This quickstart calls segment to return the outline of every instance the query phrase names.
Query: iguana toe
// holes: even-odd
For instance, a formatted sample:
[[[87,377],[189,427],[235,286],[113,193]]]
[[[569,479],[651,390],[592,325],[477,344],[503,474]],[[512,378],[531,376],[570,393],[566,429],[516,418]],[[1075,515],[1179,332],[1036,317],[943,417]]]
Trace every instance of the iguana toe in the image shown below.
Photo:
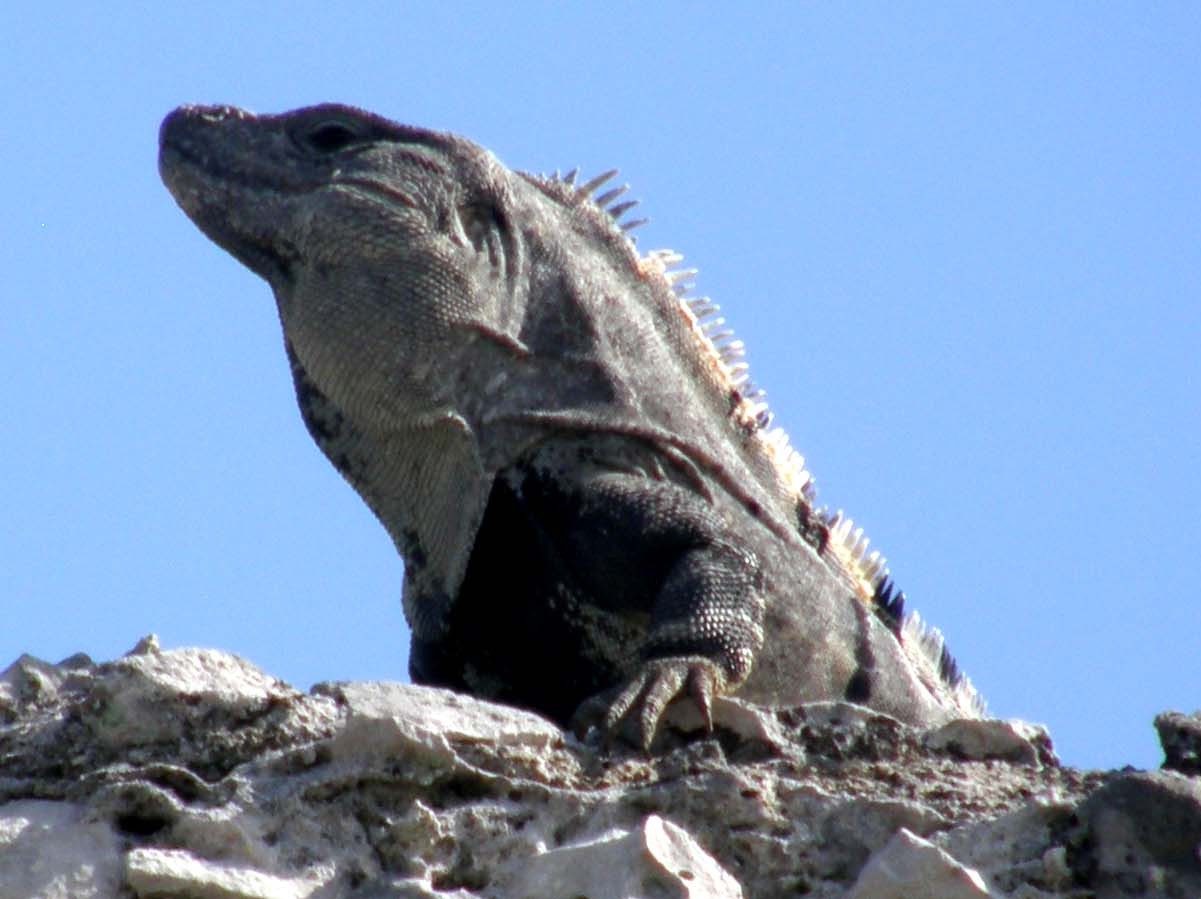
[[[603,731],[612,738],[630,728],[635,741],[643,750],[649,750],[666,707],[674,700],[686,695],[696,703],[708,730],[712,728],[711,708],[713,696],[719,692],[722,679],[719,668],[709,659],[694,656],[657,659],[645,663],[640,672],[617,693],[616,697],[609,702],[603,718]]]

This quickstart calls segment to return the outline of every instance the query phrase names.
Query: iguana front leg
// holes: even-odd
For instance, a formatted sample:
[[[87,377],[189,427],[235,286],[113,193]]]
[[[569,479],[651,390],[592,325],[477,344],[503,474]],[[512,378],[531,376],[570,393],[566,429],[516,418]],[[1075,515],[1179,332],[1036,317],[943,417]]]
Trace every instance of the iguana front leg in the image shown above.
[[[591,469],[567,478],[563,469],[534,467],[518,488],[528,511],[538,514],[575,596],[606,613],[645,621],[642,645],[629,647],[626,682],[585,702],[577,718],[600,720],[610,735],[631,726],[639,743],[648,748],[666,705],[685,694],[695,701],[707,721],[712,698],[732,691],[747,678],[762,640],[763,599],[759,561],[707,499],[689,488],[642,472]]]

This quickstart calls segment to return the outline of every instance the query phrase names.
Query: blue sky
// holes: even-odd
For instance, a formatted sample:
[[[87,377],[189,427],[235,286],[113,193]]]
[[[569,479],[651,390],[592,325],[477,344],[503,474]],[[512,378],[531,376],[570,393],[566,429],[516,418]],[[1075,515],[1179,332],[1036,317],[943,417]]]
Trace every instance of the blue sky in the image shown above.
[[[160,185],[155,164],[158,121],[179,102],[228,102],[267,112],[338,99],[403,121],[467,134],[519,169],[620,168],[651,219],[639,246],[681,250],[748,347],[753,376],[816,476],[821,498],[863,524],[917,610],[941,628],[996,715],[1047,722],[1064,761],[1081,766],[1156,766],[1161,759],[1150,722],[1156,711],[1201,707],[1197,565],[1201,504],[1198,346],[1201,324],[1201,7],[1191,3],[1113,3],[1079,7],[1055,4],[764,4],[747,13],[713,13],[696,4],[357,4],[352,14],[327,4],[211,4],[158,16],[132,4],[40,4],[8,28],[0,64],[5,184],[0,233],[5,252],[0,343],[4,420],[0,578],[0,666],[25,652],[54,661],[76,651],[111,659],[154,630],[166,645],[231,649],[303,689],[322,679],[404,678],[408,637],[399,605],[402,566],[384,532],[310,442],[296,412],[269,289],[199,234]]]

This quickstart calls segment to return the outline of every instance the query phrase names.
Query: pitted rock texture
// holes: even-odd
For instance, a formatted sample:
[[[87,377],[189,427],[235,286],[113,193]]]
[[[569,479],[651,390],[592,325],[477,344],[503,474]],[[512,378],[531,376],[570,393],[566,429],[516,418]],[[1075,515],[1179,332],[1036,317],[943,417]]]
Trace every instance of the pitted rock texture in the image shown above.
[[[651,754],[578,740],[536,715],[442,690],[392,683],[322,684],[306,695],[225,652],[190,649],[163,651],[149,638],[123,659],[98,665],[79,655],[55,666],[24,656],[0,675],[0,897],[222,897],[349,897],[516,897],[893,897],[1201,896],[1201,780],[1179,772],[1082,772],[1057,766],[1045,731],[1019,722],[959,722],[925,733],[856,706],[821,704],[767,713],[733,701],[718,703],[715,734],[690,733],[686,707]]]
[[[1201,710],[1190,715],[1169,711],[1156,716],[1154,723],[1165,753],[1164,767],[1193,775],[1201,774]]]

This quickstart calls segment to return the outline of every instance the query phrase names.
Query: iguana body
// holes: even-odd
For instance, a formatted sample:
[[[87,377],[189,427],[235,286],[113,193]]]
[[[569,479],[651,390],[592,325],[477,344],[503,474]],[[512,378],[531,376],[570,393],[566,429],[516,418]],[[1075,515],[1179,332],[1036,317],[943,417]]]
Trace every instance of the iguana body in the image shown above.
[[[596,185],[511,172],[487,151],[461,138],[401,126],[359,111],[331,105],[260,117],[227,107],[183,107],[162,124],[160,169],[175,199],[207,235],[272,284],[302,412],[313,438],[385,525],[405,560],[404,606],[413,634],[413,680],[460,688],[567,719],[583,701],[607,690],[608,726],[629,720],[647,743],[667,702],[688,693],[706,710],[713,695],[731,694],[775,706],[847,698],[921,725],[980,712],[978,701],[933,634],[903,616],[883,565],[846,519],[816,510],[808,474],[745,380],[739,345],[707,324],[716,307],[683,296],[679,257],[665,252],[639,258],[618,220],[629,204],[606,208],[619,190],[594,198]]]

